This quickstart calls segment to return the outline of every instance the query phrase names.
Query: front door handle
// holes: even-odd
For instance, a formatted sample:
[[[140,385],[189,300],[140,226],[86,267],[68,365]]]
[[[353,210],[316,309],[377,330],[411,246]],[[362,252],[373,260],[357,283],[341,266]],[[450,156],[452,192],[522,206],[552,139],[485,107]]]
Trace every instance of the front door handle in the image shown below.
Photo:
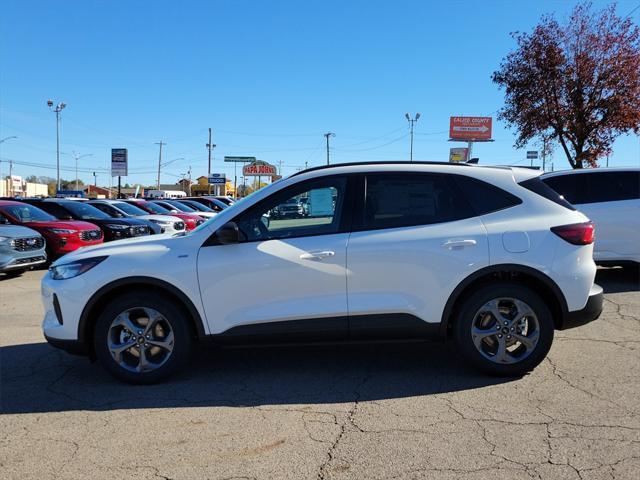
[[[441,245],[445,248],[447,248],[450,250],[456,249],[460,249],[466,247],[474,246],[477,244],[476,240],[470,239],[451,239],[446,241]]]
[[[331,257],[335,255],[335,251],[316,251],[318,252],[314,252],[304,253],[300,255],[300,259],[307,260],[323,260],[324,258]]]

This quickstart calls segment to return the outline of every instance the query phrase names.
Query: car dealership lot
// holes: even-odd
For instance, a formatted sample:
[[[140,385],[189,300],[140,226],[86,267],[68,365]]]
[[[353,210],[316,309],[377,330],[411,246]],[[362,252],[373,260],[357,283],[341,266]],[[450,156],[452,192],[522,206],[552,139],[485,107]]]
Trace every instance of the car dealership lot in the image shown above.
[[[15,279],[0,278],[0,339],[1,363],[0,474],[1,478],[258,478],[583,478],[639,478],[640,465],[640,296],[637,277],[627,270],[600,270],[596,281],[605,288],[605,309],[600,319],[580,328],[558,332],[549,356],[532,374],[517,380],[483,377],[463,364],[450,345],[412,344],[269,348],[201,351],[194,360],[194,367],[163,384],[143,387],[120,384],[97,365],[49,347],[42,338],[39,281],[44,271],[34,271]]]

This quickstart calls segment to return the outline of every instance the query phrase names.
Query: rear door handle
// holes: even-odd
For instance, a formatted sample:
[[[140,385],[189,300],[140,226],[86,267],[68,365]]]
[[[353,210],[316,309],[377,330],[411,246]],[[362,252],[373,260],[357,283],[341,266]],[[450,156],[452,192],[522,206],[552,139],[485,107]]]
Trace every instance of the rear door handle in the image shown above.
[[[307,260],[323,260],[324,258],[331,257],[335,255],[335,251],[316,251],[318,252],[314,252],[304,253],[300,255],[300,259]]]
[[[470,239],[451,239],[444,242],[442,246],[450,250],[456,249],[460,249],[466,247],[474,246],[477,244],[476,240]]]

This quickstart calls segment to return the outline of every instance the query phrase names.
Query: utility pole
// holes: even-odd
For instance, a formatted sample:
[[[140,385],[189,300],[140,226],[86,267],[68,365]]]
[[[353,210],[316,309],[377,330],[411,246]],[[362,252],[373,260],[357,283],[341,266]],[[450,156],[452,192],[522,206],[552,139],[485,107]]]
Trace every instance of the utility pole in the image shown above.
[[[405,117],[410,124],[410,160],[412,163],[413,159],[413,149],[414,129],[414,125],[418,120],[421,116],[420,113],[416,113],[415,117],[411,118],[409,114],[407,113],[406,112]]]
[[[212,151],[216,146],[216,145],[212,143],[212,130],[210,127],[208,130],[209,136],[209,140],[207,144],[206,143],[206,147],[208,150],[208,171],[207,169],[208,194],[211,195],[211,184],[209,183],[209,179],[211,175],[211,169]]]
[[[12,170],[13,162],[12,160],[9,160],[9,183],[10,187],[9,192],[9,197],[12,197],[13,195],[14,190],[13,187]]]
[[[53,109],[54,102],[50,98],[47,102],[48,107],[56,114],[56,157],[57,161],[56,165],[57,175],[57,190],[60,190],[60,162],[59,158],[60,154],[59,143],[59,131],[60,113],[67,105],[63,102],[59,102]]]
[[[97,175],[95,171],[93,172],[94,180],[94,187],[97,187]]]
[[[161,140],[160,142],[156,142],[155,144],[159,145],[159,159],[158,163],[157,182],[157,190],[160,190],[160,176],[161,172],[162,152],[162,146],[167,144],[165,143]]]
[[[92,154],[87,154],[81,155],[73,151],[72,154],[75,160],[75,177],[76,175],[75,183],[76,191],[80,190],[79,189],[78,176],[78,160],[87,157],[92,156]]]
[[[16,139],[19,137],[15,136],[10,136],[2,139],[0,139],[0,144],[1,144],[8,140],[12,139]],[[4,181],[4,178],[3,180],[1,172],[2,170],[2,161],[0,158],[0,182]]]
[[[331,164],[330,163],[330,157],[329,138],[331,137],[335,137],[335,134],[331,132],[328,132],[323,135],[326,139],[326,157],[327,165]]]

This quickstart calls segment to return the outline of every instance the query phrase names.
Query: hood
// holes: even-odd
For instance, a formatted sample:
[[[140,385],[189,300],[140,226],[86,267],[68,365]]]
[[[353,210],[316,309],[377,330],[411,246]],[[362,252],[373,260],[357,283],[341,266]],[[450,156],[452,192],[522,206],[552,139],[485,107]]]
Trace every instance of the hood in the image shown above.
[[[29,237],[40,237],[40,234],[36,231],[26,227],[14,225],[0,225],[0,237],[20,238]]]
[[[165,235],[155,235],[151,236],[146,236],[136,237],[113,241],[96,245],[83,247],[67,254],[55,261],[52,265],[65,264],[77,260],[99,256],[109,256],[121,254],[138,254],[142,255],[154,252],[166,252],[169,248],[168,242],[181,238]]]
[[[53,228],[60,229],[69,229],[81,231],[88,230],[95,230],[100,228],[95,224],[83,221],[69,220],[70,221],[57,220],[52,221],[26,222],[25,221],[24,225],[30,228],[38,230],[43,229],[49,229]]]

